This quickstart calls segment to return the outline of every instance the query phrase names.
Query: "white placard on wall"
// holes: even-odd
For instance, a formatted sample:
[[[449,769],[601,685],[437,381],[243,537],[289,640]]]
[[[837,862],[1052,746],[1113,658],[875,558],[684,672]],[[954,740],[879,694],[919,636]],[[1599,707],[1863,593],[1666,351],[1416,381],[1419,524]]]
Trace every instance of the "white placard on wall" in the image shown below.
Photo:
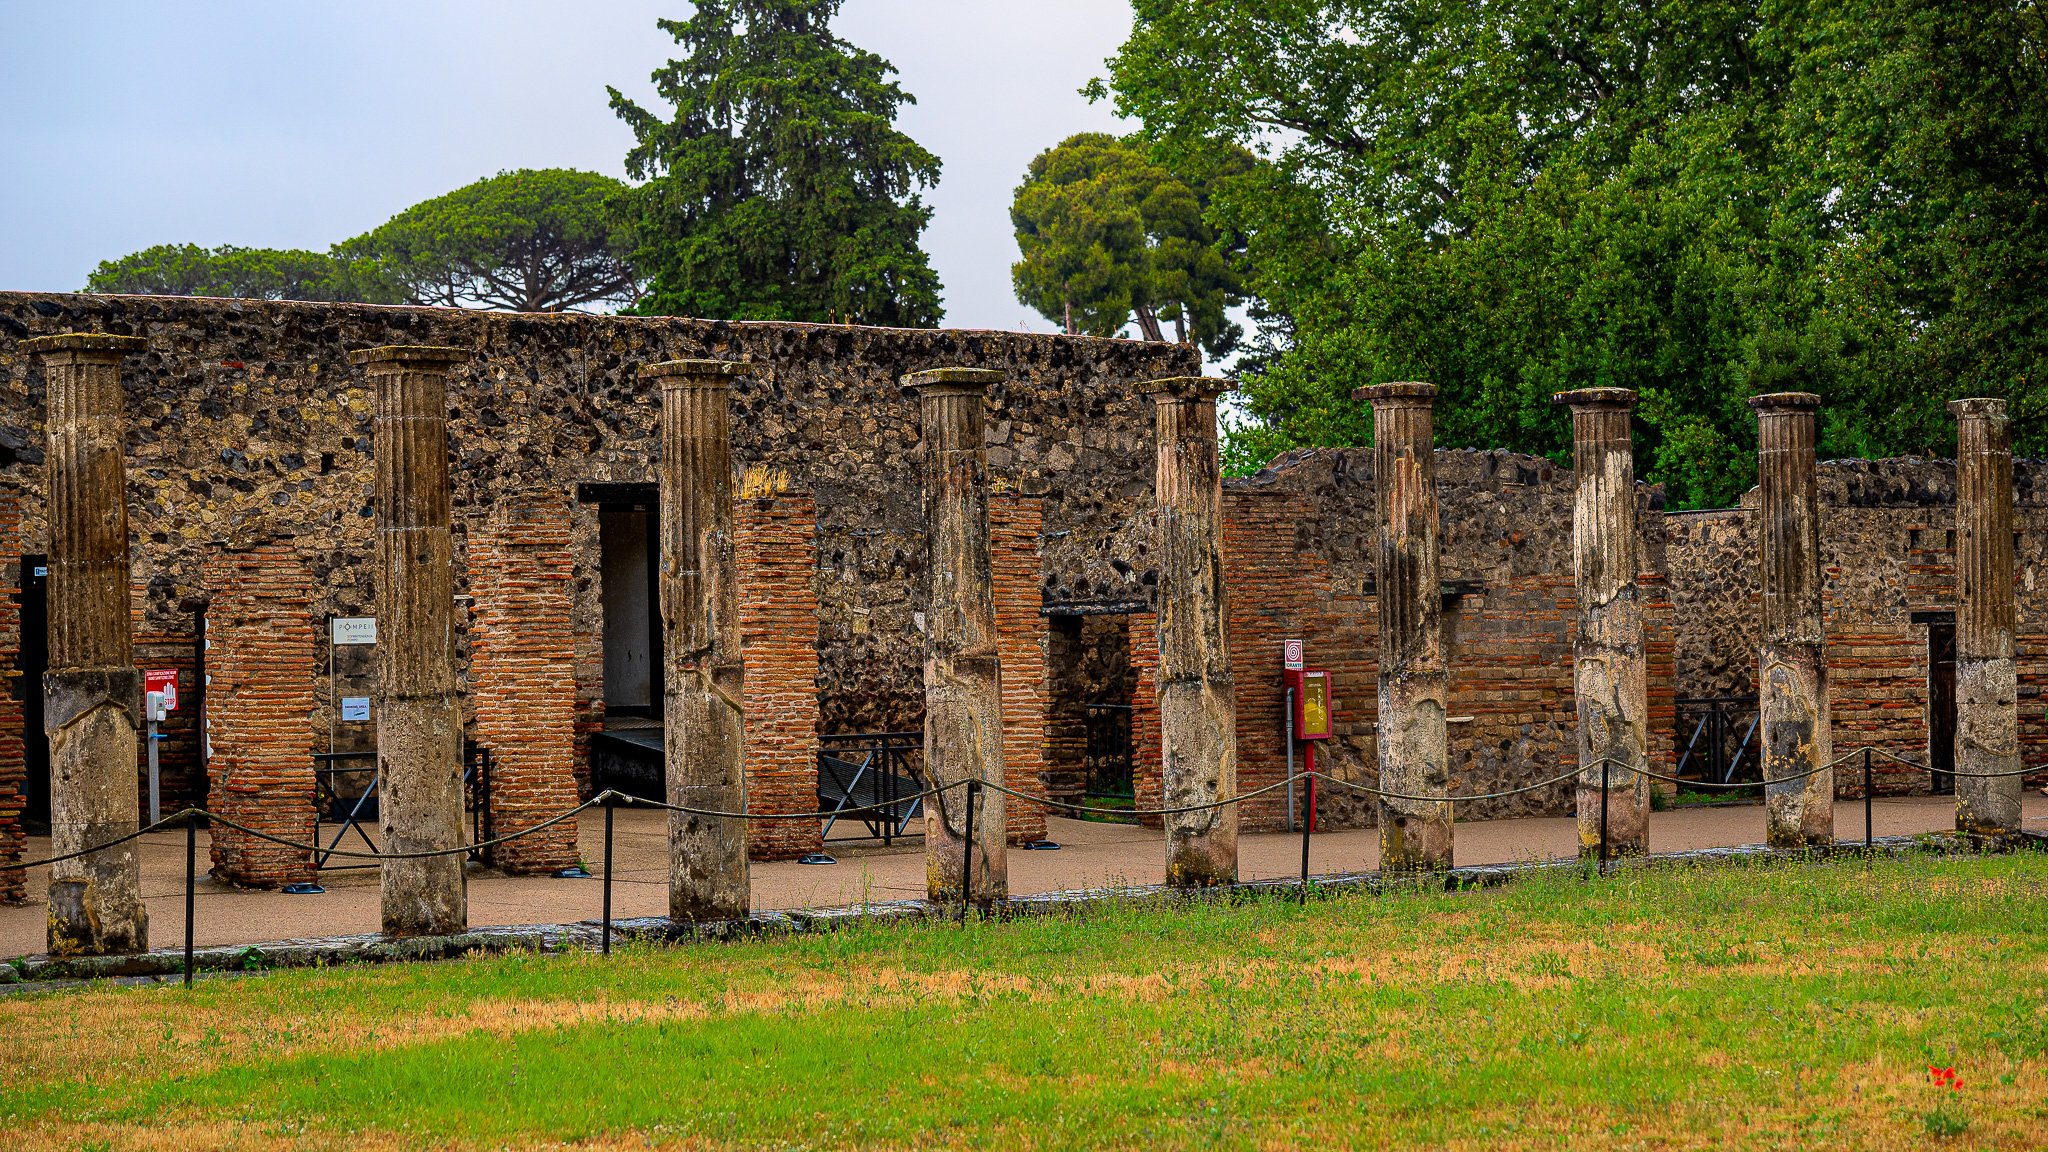
[[[372,617],[336,617],[331,619],[331,642],[335,645],[371,645],[376,643],[376,619]]]

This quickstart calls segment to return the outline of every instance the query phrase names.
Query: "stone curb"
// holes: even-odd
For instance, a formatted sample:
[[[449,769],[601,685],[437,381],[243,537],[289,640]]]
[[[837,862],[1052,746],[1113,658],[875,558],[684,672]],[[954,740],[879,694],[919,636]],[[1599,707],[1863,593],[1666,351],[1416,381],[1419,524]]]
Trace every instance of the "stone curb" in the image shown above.
[[[478,928],[457,935],[392,939],[376,934],[290,939],[257,944],[213,946],[194,950],[194,972],[239,974],[279,969],[441,960],[518,951],[549,953],[597,950],[601,945],[602,923],[590,920],[565,924]],[[856,923],[906,923],[957,917],[959,908],[917,899],[806,910],[764,911],[742,920],[689,924],[655,916],[613,920],[616,940],[670,944],[736,941],[775,935],[828,931]],[[85,981],[177,978],[184,974],[182,949],[160,949],[133,955],[73,957],[27,956],[0,964],[0,983],[17,992],[57,988]],[[1015,897],[985,915],[998,918],[1075,913],[1113,901],[1234,901],[1300,891],[1298,879],[1270,879],[1203,890],[1174,889],[1162,884],[1069,890]],[[1587,861],[1556,858],[1548,861],[1471,866],[1409,878],[1387,877],[1378,872],[1347,872],[1311,876],[1310,894],[1441,885],[1447,892],[1491,888],[1531,875],[1582,873]],[[1830,849],[1780,850],[1761,845],[1708,848],[1611,861],[1610,872],[1765,861],[1799,862],[1816,858],[1854,858],[1864,854],[1860,842],[1845,842]],[[1974,841],[1949,832],[1877,837],[1872,850],[1893,857],[1919,852],[1960,855],[2021,850],[2048,851],[2048,838],[2034,832],[1998,841]]]

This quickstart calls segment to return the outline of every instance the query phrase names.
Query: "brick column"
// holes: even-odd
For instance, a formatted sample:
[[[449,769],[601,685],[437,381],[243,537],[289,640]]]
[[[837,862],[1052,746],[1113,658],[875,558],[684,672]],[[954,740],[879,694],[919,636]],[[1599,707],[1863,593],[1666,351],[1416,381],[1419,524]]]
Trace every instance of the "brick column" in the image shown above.
[[[1620,388],[1594,388],[1556,394],[1555,401],[1570,406],[1573,420],[1576,485],[1573,532],[1579,627],[1574,654],[1579,771],[1576,810],[1582,855],[1598,855],[1602,846],[1603,780],[1605,789],[1606,844],[1611,855],[1645,855],[1648,849],[1650,779],[1640,772],[1648,766],[1648,690],[1642,598],[1638,588],[1639,561],[1631,418],[1635,392]]]
[[[457,697],[450,471],[446,391],[448,373],[468,355],[453,347],[387,346],[351,352],[350,361],[367,369],[374,396],[379,632],[376,653],[378,679],[375,705],[382,845],[387,852],[435,851],[464,844],[461,719]],[[383,861],[381,871],[383,932],[393,936],[450,935],[467,928],[464,857],[452,855]]]
[[[52,853],[74,852],[133,832],[138,826],[138,739],[141,678],[132,662],[121,358],[147,346],[141,338],[95,334],[72,334],[24,340],[19,347],[42,357],[47,389],[49,560],[48,606],[49,668],[45,676],[45,730],[50,741]],[[136,844],[132,842],[52,866],[49,885],[48,946],[52,954],[95,954],[146,951],[148,918],[139,891],[140,868]]]
[[[991,562],[1003,701],[1004,773],[1008,787],[1037,796],[1046,796],[1046,734],[1050,704],[1047,679],[1049,628],[1044,613],[1040,556],[1041,508],[1038,498],[1006,496],[990,500]],[[1006,804],[1008,841],[1014,844],[1045,837],[1047,810],[1039,804],[1010,800]]]
[[[501,500],[487,519],[469,532],[468,560],[474,609],[469,688],[476,740],[491,754],[487,798],[492,837],[528,829],[575,806],[579,799],[575,775],[575,683],[571,670],[575,656],[572,623],[574,557],[571,545],[571,506],[560,498],[530,497]],[[571,819],[489,849],[491,863],[510,874],[549,874],[578,864],[577,820]]]
[[[1815,423],[1820,398],[1808,392],[1759,395],[1749,400],[1759,419],[1760,566],[1763,612],[1759,673],[1760,745],[1766,788],[1767,839],[1772,847],[1793,848],[1833,843],[1833,770],[1820,768],[1832,758],[1820,558]]]
[[[1152,396],[1155,416],[1155,492],[1158,514],[1155,541],[1159,563],[1158,638],[1158,706],[1161,728],[1164,807],[1179,807],[1228,800],[1237,794],[1235,695],[1227,637],[1229,612],[1223,576],[1221,481],[1214,400],[1230,386],[1224,381],[1188,377],[1155,381],[1143,387]],[[1234,883],[1237,877],[1238,808],[1230,806],[1165,816],[1167,883],[1182,888]]]
[[[1958,423],[1956,568],[1957,578],[1955,784],[1957,830],[1983,836],[2010,836],[2020,831],[2022,782],[2018,775],[1983,779],[1982,774],[2016,772],[2020,766],[2018,735],[2018,681],[2014,647],[2017,618],[2014,565],[2014,505],[2011,446],[2004,399],[1972,398],[1949,403]]]
[[[317,631],[312,616],[312,577],[290,544],[274,543],[221,555],[207,563],[203,580],[210,594],[207,617],[208,810],[287,840],[310,844],[317,836],[313,763]],[[224,825],[214,825],[210,837],[213,876],[232,885],[268,888],[313,880],[312,854],[255,837]]]
[[[745,672],[744,685],[746,795],[752,811],[794,813],[818,810],[817,759],[819,746],[817,550],[816,506],[810,497],[743,499],[738,504],[737,552],[740,625]],[[755,860],[790,859],[821,849],[821,825],[815,821],[754,821],[746,832],[749,854]]]
[[[1157,615],[1147,612],[1130,615],[1129,650],[1134,682],[1131,700],[1131,744],[1134,802],[1138,809],[1156,809],[1163,806],[1162,738],[1159,705],[1159,655]],[[1164,827],[1160,817],[1142,817],[1140,823],[1149,827]]]
[[[1359,389],[1353,396],[1373,403],[1375,501],[1379,520],[1376,573],[1379,642],[1377,736],[1381,788],[1410,795],[1442,794],[1448,787],[1446,704],[1449,680],[1443,645],[1438,547],[1438,512],[1433,441],[1433,384],[1408,382]],[[1449,801],[1381,799],[1377,805],[1382,871],[1431,871],[1453,867],[1453,813]]]
[[[6,573],[0,592],[0,904],[21,904],[27,901],[26,875],[21,870],[5,870],[6,865],[21,862],[27,841],[22,821],[25,798],[25,714],[21,696],[28,686],[20,683],[22,640],[19,605],[22,507],[20,497],[0,497],[0,573]]]
[[[680,360],[645,366],[641,376],[659,380],[662,389],[661,532],[661,602],[664,625],[664,730],[668,802],[708,810],[736,812],[746,809],[744,693],[734,522],[734,482],[729,427],[729,381],[754,371],[752,364],[716,360]],[[743,919],[750,913],[746,820],[671,811],[669,903],[673,920],[702,922]]]
[[[904,376],[904,387],[918,396],[922,426],[928,585],[925,673],[926,702],[925,749],[928,779],[934,788],[973,780],[1004,782],[1002,689],[990,550],[984,404],[988,387],[1005,379],[1000,371],[940,368]],[[927,805],[926,835],[928,896],[935,901],[959,898],[965,863],[967,790],[956,787]],[[1006,806],[1002,793],[983,789],[975,809],[972,898],[977,904],[1007,899]]]

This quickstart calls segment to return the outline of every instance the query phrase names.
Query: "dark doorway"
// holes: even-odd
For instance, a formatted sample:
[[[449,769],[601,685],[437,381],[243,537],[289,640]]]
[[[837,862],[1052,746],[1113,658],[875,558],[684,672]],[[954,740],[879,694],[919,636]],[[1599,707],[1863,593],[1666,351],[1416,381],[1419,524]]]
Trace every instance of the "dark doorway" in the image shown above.
[[[1136,676],[1130,657],[1129,617],[1125,612],[1048,613],[1048,794],[1057,799],[1100,806],[1128,806],[1133,794],[1131,715]]]
[[[47,669],[47,557],[42,555],[21,556],[19,606],[20,643],[17,691],[23,703],[23,735],[25,772],[22,822],[27,833],[47,836],[50,822],[50,780],[48,744],[44,729],[44,674]]]
[[[591,739],[590,767],[592,788],[612,788],[653,799],[664,799],[663,668],[664,637],[659,597],[659,493],[657,485],[642,483],[587,483],[578,486],[579,502],[596,505],[599,516],[599,589],[602,613],[604,730]]]
[[[1956,638],[1953,614],[1945,613],[1928,618],[1928,762],[1931,769],[1931,792],[1939,796],[1954,793],[1954,750],[1957,719],[1956,681]]]

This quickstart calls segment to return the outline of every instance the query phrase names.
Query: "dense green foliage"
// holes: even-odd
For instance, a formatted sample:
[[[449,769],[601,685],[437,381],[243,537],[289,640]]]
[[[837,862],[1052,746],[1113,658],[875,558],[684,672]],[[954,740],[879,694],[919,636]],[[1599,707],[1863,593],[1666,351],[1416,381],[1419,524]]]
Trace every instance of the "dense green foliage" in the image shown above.
[[[1175,340],[1198,342],[1212,358],[1225,356],[1234,348],[1241,331],[1225,310],[1240,302],[1238,278],[1219,235],[1206,219],[1209,180],[1184,180],[1150,158],[1142,144],[1099,132],[1072,136],[1033,159],[1010,212],[1022,258],[1011,270],[1018,299],[1070,332],[1113,337],[1134,321],[1145,340],[1165,340],[1164,324],[1173,324]],[[1240,174],[1253,166],[1246,153],[1218,150],[1227,168],[1210,176]]]
[[[700,0],[689,20],[659,22],[685,51],[652,75],[658,91],[674,112],[665,120],[611,89],[612,107],[637,135],[626,166],[644,184],[619,197],[617,203],[635,234],[634,265],[650,283],[636,310],[644,313],[931,327],[941,318],[940,284],[918,242],[931,214],[916,191],[937,183],[940,160],[894,127],[897,110],[914,99],[892,80],[889,63],[834,36],[829,26],[841,0]]]
[[[370,271],[325,253],[226,246],[210,249],[188,244],[154,246],[114,260],[102,261],[87,280],[87,292],[394,303],[401,300],[392,286]]]
[[[1752,393],[1798,388],[1824,395],[1823,452],[1946,454],[1954,440],[1944,401],[1967,394],[2011,397],[2019,449],[2048,450],[2043,277],[2048,274],[2048,64],[2045,14],[2026,0],[1783,0],[1549,0],[1512,6],[1465,0],[1137,0],[1135,32],[1111,65],[1108,90],[1170,166],[1240,145],[1261,151],[1260,166],[1217,185],[1209,218],[1246,245],[1247,287],[1271,315],[1267,353],[1247,364],[1247,422],[1231,436],[1232,465],[1242,470],[1289,446],[1363,442],[1370,418],[1349,396],[1360,385],[1409,377],[1439,384],[1439,442],[1567,455],[1569,423],[1549,399],[1559,389],[1608,385],[1638,388],[1641,469],[1684,507],[1730,503],[1754,477]]]
[[[607,201],[627,188],[622,182],[599,174],[561,169],[507,171],[409,208],[365,235],[337,247],[344,259],[367,262],[414,302],[452,306],[473,305],[528,312],[549,312],[595,303],[628,303],[635,297],[636,280],[625,258],[627,238],[608,210]]]
[[[299,970],[178,987],[122,987],[0,998],[0,1125],[22,1151],[91,1147],[784,1148],[1913,1148],[1962,1131],[1970,1148],[2040,1148],[2048,1131],[2048,937],[2042,933],[2043,857],[2021,855],[1629,869],[1595,882],[1570,872],[1531,876],[1495,892],[1344,892],[1298,906],[1291,897],[1119,903],[998,923],[847,924],[832,932],[561,957],[515,956],[371,969]],[[1955,1068],[1960,1088],[1930,1081],[1929,1065]]]
[[[329,252],[162,245],[101,264],[89,280],[86,291],[490,307],[521,311],[556,311],[588,304],[629,302],[637,283],[624,258],[625,237],[607,206],[627,186],[609,177],[569,169],[507,171],[407,209],[371,232],[334,246]]]

